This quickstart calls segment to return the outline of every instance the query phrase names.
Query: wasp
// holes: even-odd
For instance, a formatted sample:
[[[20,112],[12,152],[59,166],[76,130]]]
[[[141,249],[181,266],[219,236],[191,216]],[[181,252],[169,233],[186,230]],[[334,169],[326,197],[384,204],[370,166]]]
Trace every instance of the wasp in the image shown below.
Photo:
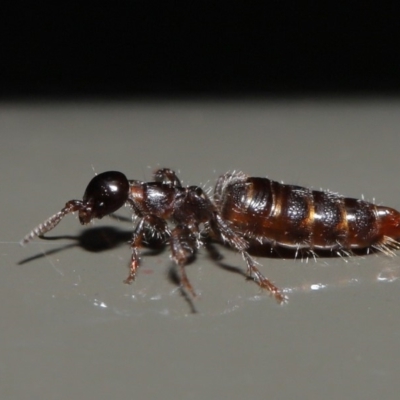
[[[265,178],[250,177],[241,172],[226,173],[217,180],[213,196],[209,196],[198,186],[183,186],[175,172],[167,168],[156,170],[152,183],[128,179],[122,172],[110,171],[96,175],[89,183],[81,200],[71,200],[58,212],[36,227],[20,241],[23,245],[55,228],[67,214],[78,212],[80,224],[87,224],[94,219],[100,219],[127,205],[137,219],[130,244],[131,254],[129,275],[124,282],[129,284],[135,279],[140,263],[140,246],[148,233],[161,237],[170,246],[171,256],[178,269],[182,286],[195,296],[195,292],[185,272],[185,266],[194,255],[197,249],[204,245],[207,237],[217,238],[241,254],[247,266],[247,276],[272,294],[279,303],[284,303],[287,299],[283,292],[261,273],[257,263],[249,253],[251,245],[255,243],[275,249],[283,248],[315,254],[319,251],[328,251],[338,255],[351,255],[353,250],[376,250],[392,256],[400,247],[400,213],[392,208],[376,205],[363,200],[344,197],[329,191],[319,191],[293,185],[287,185]]]

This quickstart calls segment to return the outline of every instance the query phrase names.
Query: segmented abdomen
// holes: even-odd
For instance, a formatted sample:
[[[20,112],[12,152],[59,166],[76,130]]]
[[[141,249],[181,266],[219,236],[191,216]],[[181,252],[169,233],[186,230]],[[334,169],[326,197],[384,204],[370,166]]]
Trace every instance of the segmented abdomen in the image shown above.
[[[400,239],[400,213],[390,208],[378,206],[363,200],[347,198],[328,191],[316,191],[293,185],[286,185],[264,178],[252,178],[239,174],[222,176],[216,185],[216,204],[223,217],[230,222],[249,239],[256,239],[287,247],[314,249],[359,249],[371,247],[379,248],[389,244],[390,239]]]

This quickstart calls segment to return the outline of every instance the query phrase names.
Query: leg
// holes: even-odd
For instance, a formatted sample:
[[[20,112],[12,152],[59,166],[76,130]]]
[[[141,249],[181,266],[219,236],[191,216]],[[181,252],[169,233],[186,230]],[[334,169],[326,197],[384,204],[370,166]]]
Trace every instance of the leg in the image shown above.
[[[278,303],[284,303],[287,299],[285,295],[265,277],[261,273],[257,268],[257,264],[250,255],[246,251],[248,246],[247,242],[230,227],[229,224],[224,221],[218,213],[214,214],[213,229],[220,233],[222,239],[226,242],[233,248],[241,253],[247,265],[247,275],[256,282],[261,288],[266,289],[274,296]]]
[[[173,259],[179,268],[181,282],[184,288],[185,288],[191,293],[193,297],[196,297],[196,294],[186,274],[185,270],[185,266],[192,257],[195,251],[195,239],[191,230],[184,226],[179,225],[172,230],[170,240],[172,256]]]
[[[159,169],[155,171],[154,175],[154,179],[156,182],[160,182],[164,184],[168,184],[175,187],[182,187],[181,183],[175,172],[170,169],[164,168],[163,169]]]
[[[130,244],[132,253],[131,257],[130,272],[128,276],[123,282],[129,284],[134,280],[136,276],[136,272],[139,267],[140,263],[139,246],[140,248],[147,227],[151,229],[162,234],[169,233],[166,223],[161,219],[152,215],[149,215],[142,218],[136,227]]]
[[[257,264],[250,255],[246,252],[242,252],[242,255],[246,262],[247,266],[247,272],[248,276],[254,280],[260,287],[267,290],[275,297],[276,301],[280,304],[287,302],[287,297],[283,294],[279,288],[275,286],[272,282],[263,275],[256,266]]]

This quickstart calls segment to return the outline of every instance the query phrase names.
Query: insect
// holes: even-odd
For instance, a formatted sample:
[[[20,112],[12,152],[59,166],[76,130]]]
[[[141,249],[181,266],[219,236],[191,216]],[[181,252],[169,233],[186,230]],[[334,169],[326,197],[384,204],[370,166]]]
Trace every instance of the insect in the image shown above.
[[[130,244],[131,251],[130,270],[125,282],[130,283],[135,279],[139,266],[140,248],[146,234],[160,235],[170,245],[171,255],[178,268],[182,285],[195,297],[195,292],[185,272],[185,266],[193,256],[197,248],[203,245],[207,236],[218,238],[240,253],[247,266],[247,275],[261,287],[269,291],[280,304],[288,299],[274,284],[259,271],[258,265],[248,252],[252,242],[275,249],[286,248],[298,251],[306,251],[313,255],[320,250],[328,250],[335,254],[347,256],[357,249],[374,250],[390,255],[400,248],[400,213],[394,209],[351,198],[344,197],[329,191],[317,191],[293,185],[286,185],[264,178],[249,177],[240,172],[227,173],[218,178],[212,198],[197,186],[183,186],[174,171],[164,168],[156,171],[152,182],[128,180],[122,172],[110,171],[96,175],[89,183],[81,200],[71,200],[57,213],[32,230],[20,243],[25,244],[55,228],[67,214],[78,212],[80,223],[85,224],[96,218],[101,218],[112,213],[127,204],[138,219]]]

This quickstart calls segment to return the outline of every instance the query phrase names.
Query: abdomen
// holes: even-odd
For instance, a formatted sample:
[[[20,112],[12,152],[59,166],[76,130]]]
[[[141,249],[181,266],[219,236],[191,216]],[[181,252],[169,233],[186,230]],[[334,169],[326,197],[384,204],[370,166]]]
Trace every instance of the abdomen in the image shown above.
[[[219,179],[216,188],[216,204],[223,218],[231,222],[237,230],[249,239],[253,239],[275,245],[292,248],[319,249],[340,249],[347,250],[374,247],[383,251],[382,246],[397,248],[397,243],[394,239],[400,238],[400,213],[390,208],[378,206],[363,200],[347,198],[328,191],[316,191],[293,185],[286,185],[264,178],[257,178],[247,177],[241,173],[234,175],[225,175]]]

